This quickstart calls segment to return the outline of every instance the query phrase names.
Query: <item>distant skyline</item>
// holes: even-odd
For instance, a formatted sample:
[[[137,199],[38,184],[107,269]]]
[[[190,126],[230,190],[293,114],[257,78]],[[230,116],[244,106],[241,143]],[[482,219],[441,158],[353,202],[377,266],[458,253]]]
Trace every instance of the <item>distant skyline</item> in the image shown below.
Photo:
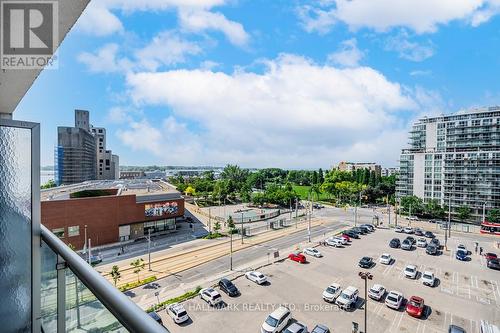
[[[385,167],[397,166],[401,148],[407,145],[409,128],[416,119],[470,108],[500,104],[500,17],[499,0],[371,0],[271,1],[225,0],[99,0],[91,3],[59,49],[59,69],[43,71],[14,113],[14,118],[42,123],[41,165],[53,165],[54,148],[57,142],[57,126],[72,126],[74,109],[85,109],[91,111],[91,123],[108,128],[107,145],[119,156],[122,165],[217,165],[236,164],[250,168],[277,167],[288,169],[330,167],[342,160],[376,162]]]

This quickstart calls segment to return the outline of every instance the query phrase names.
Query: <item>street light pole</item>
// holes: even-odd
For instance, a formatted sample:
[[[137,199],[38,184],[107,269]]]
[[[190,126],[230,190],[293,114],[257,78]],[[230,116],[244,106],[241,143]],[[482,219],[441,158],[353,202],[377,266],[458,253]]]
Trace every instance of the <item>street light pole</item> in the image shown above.
[[[312,208],[312,201],[310,201],[309,204],[310,209],[309,210],[308,228],[308,241],[310,244],[311,240],[311,224]]]
[[[449,200],[449,204],[448,221],[448,230],[445,230],[445,233],[448,232],[448,236],[450,239],[451,235],[451,194],[450,192]]]
[[[149,228],[148,231],[148,268],[149,266],[148,270],[151,271],[151,250],[150,252],[151,244],[151,228]]]
[[[243,224],[244,214],[242,211],[241,216],[242,214],[241,219],[241,244],[243,244]]]
[[[232,239],[233,241],[232,236],[233,235],[232,232],[234,230],[230,229],[230,269],[232,272],[233,268],[233,258],[232,253],[233,255],[232,243]]]
[[[358,274],[364,281],[364,288],[365,286],[364,295],[364,333],[367,333],[367,307],[368,303],[367,296],[367,281],[373,279],[373,275],[368,272],[359,272]]]

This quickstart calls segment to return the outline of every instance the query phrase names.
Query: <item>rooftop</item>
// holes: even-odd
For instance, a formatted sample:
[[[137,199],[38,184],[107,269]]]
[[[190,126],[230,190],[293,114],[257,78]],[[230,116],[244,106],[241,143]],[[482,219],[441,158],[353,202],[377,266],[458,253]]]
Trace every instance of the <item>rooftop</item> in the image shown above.
[[[98,180],[88,181],[81,183],[57,187],[41,191],[41,201],[58,200],[66,200],[70,199],[70,194],[86,190],[98,190],[113,189],[117,190],[117,195],[136,195],[138,201],[145,201],[140,199],[143,198],[141,197],[148,198],[146,201],[153,201],[152,198],[158,195],[163,195],[162,198],[167,199],[180,196],[180,193],[173,186],[166,182],[161,180],[141,179],[135,179],[131,180]]]

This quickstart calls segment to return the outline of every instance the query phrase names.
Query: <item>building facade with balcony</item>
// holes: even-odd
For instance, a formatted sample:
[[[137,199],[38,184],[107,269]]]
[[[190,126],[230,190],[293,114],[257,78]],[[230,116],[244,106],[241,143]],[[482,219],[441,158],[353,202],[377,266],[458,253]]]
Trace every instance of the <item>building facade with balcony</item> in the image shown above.
[[[490,107],[478,109],[469,110],[453,114],[430,118],[422,118],[414,124],[409,134],[409,147],[402,150],[400,161],[400,168],[396,193],[398,197],[414,195],[427,202],[433,199],[437,200],[444,207],[451,206],[452,214],[456,213],[459,207],[468,206],[472,211],[471,221],[479,222],[482,218],[483,210],[488,211],[495,208],[500,208],[500,107]]]

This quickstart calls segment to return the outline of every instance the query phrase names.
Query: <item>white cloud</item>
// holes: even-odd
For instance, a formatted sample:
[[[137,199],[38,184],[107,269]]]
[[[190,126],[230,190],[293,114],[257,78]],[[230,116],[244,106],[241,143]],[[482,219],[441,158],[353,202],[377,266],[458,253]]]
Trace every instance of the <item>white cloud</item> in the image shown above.
[[[150,44],[135,53],[135,56],[142,67],[146,68],[148,70],[155,71],[162,65],[173,65],[185,62],[188,55],[195,55],[202,52],[201,48],[195,43],[182,39],[178,34],[173,31],[165,31],[154,37]]]
[[[240,23],[229,20],[222,14],[217,12],[212,12],[205,10],[186,10],[184,9],[179,11],[179,19],[181,28],[191,32],[202,32],[206,30],[213,30],[222,32],[231,43],[238,46],[244,46],[248,44],[250,38],[248,34]]]
[[[98,1],[91,1],[76,24],[76,29],[88,34],[99,36],[104,36],[123,31],[123,26],[120,20],[102,3]]]
[[[104,36],[125,30],[120,20],[112,11],[120,11],[128,14],[138,11],[151,11],[155,12],[169,10],[176,10],[178,14],[180,26],[187,31],[194,33],[204,33],[206,30],[221,31],[231,43],[238,46],[245,46],[249,43],[250,36],[245,30],[242,24],[231,20],[221,13],[210,11],[215,7],[224,5],[229,1],[225,0],[133,0],[99,0],[101,1],[91,2],[76,25],[78,29],[86,33],[100,36]]]
[[[118,58],[119,45],[112,43],[105,45],[101,48],[94,54],[93,53],[85,52],[79,54],[78,59],[81,63],[85,64],[90,71],[96,73],[104,73],[123,72],[131,69],[133,65],[129,60],[122,58]]]
[[[356,39],[350,39],[342,42],[340,49],[336,52],[332,53],[328,55],[328,61],[342,66],[349,67],[353,67],[358,66],[359,63],[364,56],[364,53],[358,49]]]
[[[430,70],[415,70],[408,73],[412,76],[428,76],[432,75],[432,71]]]
[[[398,53],[401,58],[416,62],[420,62],[426,60],[434,55],[434,47],[430,41],[428,41],[424,44],[419,44],[419,43],[410,41],[408,33],[404,31],[402,31],[395,36],[388,38],[385,45],[386,50],[394,51],[398,52]]]
[[[196,55],[201,53],[202,49],[197,43],[182,39],[175,31],[164,31],[155,36],[147,46],[137,49],[133,53],[134,57],[131,59],[120,56],[120,45],[113,43],[107,44],[94,52],[96,53],[84,52],[78,55],[78,60],[86,65],[91,72],[98,73],[107,73],[118,72],[125,73],[129,71],[136,71],[140,70],[155,71],[164,66],[171,66],[186,62],[188,56]]]
[[[222,164],[234,162],[247,166],[313,167],[341,159],[365,158],[393,165],[398,157],[399,150],[407,135],[405,123],[399,120],[401,113],[412,112],[419,108],[412,92],[389,80],[376,70],[366,67],[344,68],[316,64],[299,56],[283,55],[267,62],[268,67],[263,73],[258,74],[240,69],[232,74],[202,70],[173,70],[156,73],[131,73],[126,77],[131,97],[138,106],[160,106],[172,111],[165,113],[166,123],[171,125],[170,130],[165,130],[165,124],[152,126],[160,135],[156,137],[142,137],[134,132],[146,130],[144,121],[140,121],[128,130],[119,132],[125,144],[133,148],[146,150],[163,159],[165,163],[209,164]],[[197,129],[195,134],[179,119],[192,119]],[[175,155],[170,153],[170,146],[179,146],[180,150],[190,153]],[[182,133],[180,142],[173,142],[169,132]],[[158,149],[162,145],[169,148]]]
[[[305,6],[299,7],[298,16],[306,30],[322,32],[329,31],[335,22],[342,21],[352,29],[357,29],[365,27],[381,32],[397,27],[403,27],[408,28],[419,34],[435,32],[439,25],[445,25],[454,20],[462,20],[476,26],[488,20],[493,16],[500,13],[500,7],[499,0],[408,0],[335,0],[321,3],[315,7]]]

